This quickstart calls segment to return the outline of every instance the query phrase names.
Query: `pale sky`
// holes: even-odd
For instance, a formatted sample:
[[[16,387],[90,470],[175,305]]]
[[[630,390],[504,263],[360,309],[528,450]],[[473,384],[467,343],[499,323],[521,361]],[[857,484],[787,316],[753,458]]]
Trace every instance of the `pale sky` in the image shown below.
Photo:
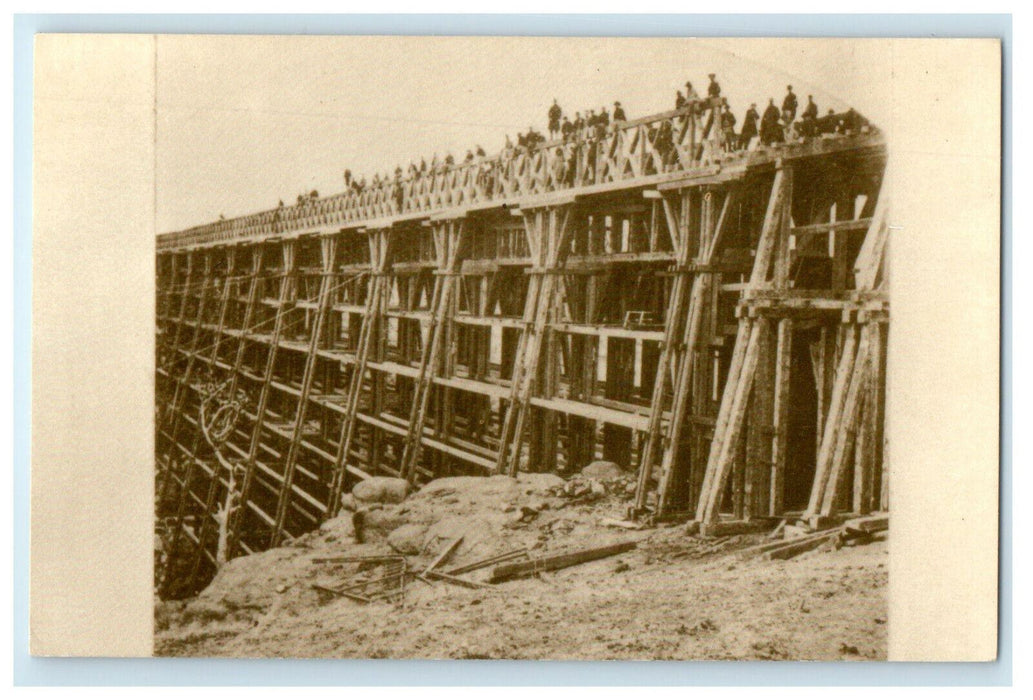
[[[157,43],[157,231],[165,232],[275,207],[279,199],[291,204],[298,194],[316,189],[323,196],[343,190],[343,169],[368,177],[449,151],[460,161],[468,148],[481,144],[490,155],[499,152],[506,137],[533,126],[544,133],[547,109],[555,97],[566,114],[613,105],[619,99],[631,119],[673,108],[675,93],[689,79],[702,94],[713,71],[739,120],[752,101],[762,110],[770,96],[780,105],[787,84],[792,84],[803,105],[812,93],[821,113],[853,107],[887,131],[892,114],[892,42],[885,40],[639,39],[416,37],[197,37],[167,35]]]

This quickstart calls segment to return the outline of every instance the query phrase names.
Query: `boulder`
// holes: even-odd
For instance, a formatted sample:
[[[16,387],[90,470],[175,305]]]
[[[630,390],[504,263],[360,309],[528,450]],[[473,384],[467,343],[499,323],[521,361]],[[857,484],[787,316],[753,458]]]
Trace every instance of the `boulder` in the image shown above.
[[[424,544],[427,527],[426,526],[415,524],[407,524],[393,530],[388,536],[387,541],[389,545],[393,549],[401,554],[408,555],[418,555],[422,550]]]
[[[406,498],[409,488],[408,482],[403,479],[391,477],[371,477],[355,484],[352,490],[352,494],[355,500],[365,503],[400,503]]]
[[[364,512],[364,519],[365,530],[367,534],[378,533],[382,536],[404,525],[409,523],[409,518],[405,514],[400,514],[393,509],[376,508]]]
[[[624,476],[624,473],[620,466],[613,462],[600,460],[596,460],[589,464],[581,470],[581,475],[587,478],[604,480],[618,478]]]

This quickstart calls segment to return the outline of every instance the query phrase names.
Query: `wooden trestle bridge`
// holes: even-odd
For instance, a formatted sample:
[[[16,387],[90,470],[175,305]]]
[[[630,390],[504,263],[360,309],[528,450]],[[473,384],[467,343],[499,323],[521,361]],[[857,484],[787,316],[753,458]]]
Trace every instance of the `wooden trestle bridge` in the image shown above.
[[[370,475],[395,475],[420,483],[439,476],[509,474],[521,471],[574,472],[595,459],[611,460],[638,474],[635,517],[694,520],[711,532],[785,516],[817,521],[887,509],[884,420],[888,312],[885,144],[875,127],[728,153],[717,135],[704,137],[706,113],[690,108],[615,125],[604,137],[510,153],[322,199],[158,236],[156,424],[157,508],[173,542],[161,571],[165,595],[188,594],[209,580],[219,560],[276,546],[337,514],[343,493]],[[203,425],[214,401],[223,408],[218,442]]]

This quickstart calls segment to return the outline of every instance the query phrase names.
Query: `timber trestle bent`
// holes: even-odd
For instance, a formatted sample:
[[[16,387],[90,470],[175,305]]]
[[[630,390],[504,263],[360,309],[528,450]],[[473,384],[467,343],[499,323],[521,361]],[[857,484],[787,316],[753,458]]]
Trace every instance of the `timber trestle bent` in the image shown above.
[[[885,146],[876,129],[729,154],[703,137],[692,109],[621,124],[604,138],[572,148],[567,143],[466,165],[428,176],[158,237],[156,435],[158,517],[173,532],[161,572],[163,596],[191,594],[210,580],[219,560],[276,546],[336,515],[354,482],[375,475],[399,476],[418,484],[437,477],[545,471],[571,475],[598,458],[615,462],[638,477],[630,510],[635,517],[696,520],[704,530],[790,517],[819,521],[889,508],[884,425],[888,323],[888,207]],[[217,457],[202,431],[200,407],[213,396],[213,385],[240,404]],[[662,154],[655,145],[657,128],[667,121],[677,137]]]

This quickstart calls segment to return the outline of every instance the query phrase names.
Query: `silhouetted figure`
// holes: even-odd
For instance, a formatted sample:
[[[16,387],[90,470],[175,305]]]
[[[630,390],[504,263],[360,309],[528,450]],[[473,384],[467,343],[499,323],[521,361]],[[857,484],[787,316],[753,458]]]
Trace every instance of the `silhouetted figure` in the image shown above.
[[[801,122],[801,134],[807,137],[811,137],[817,135],[817,126],[818,108],[813,100],[813,96],[808,95],[808,103],[802,115]]]
[[[686,87],[685,98],[687,103],[697,102],[700,98],[698,94],[694,89],[691,82],[686,82],[685,87]]]
[[[710,82],[708,86],[708,98],[718,98],[721,94],[721,90],[720,86],[716,80],[716,74],[712,73],[708,75]]]
[[[614,104],[613,120],[616,124],[616,122],[622,122],[627,121],[627,118],[625,112],[622,107],[620,102],[616,101]]]
[[[477,157],[485,157],[486,153],[484,149],[478,144],[475,151]]]
[[[787,85],[787,93],[783,101],[782,106],[783,119],[787,127],[795,120],[798,105],[797,96],[793,92],[792,85]]]
[[[721,126],[723,142],[725,150],[731,151],[736,149],[737,141],[734,128],[737,121],[726,99],[722,99]]]
[[[761,122],[760,136],[762,144],[766,146],[776,142],[781,142],[783,138],[779,120],[780,115],[777,107],[775,107],[772,97],[762,117]]]
[[[739,137],[739,146],[740,150],[747,150],[752,139],[758,135],[758,122],[760,118],[759,114],[756,109],[756,104],[754,103],[749,108],[744,117],[742,128]]]
[[[474,159],[474,155],[472,151],[473,150],[468,149],[464,159],[464,162],[468,163],[473,161]]]
[[[654,140],[654,145],[661,156],[661,170],[665,170],[673,161],[672,157],[674,143],[671,123],[668,119],[661,122]]]
[[[680,110],[686,106],[686,100],[684,96],[679,89],[677,92],[675,103],[675,109]]]
[[[548,128],[551,138],[556,138],[560,132],[560,122],[562,115],[562,110],[558,105],[557,101],[554,97],[553,105],[548,109]]]
[[[565,115],[562,120],[561,129],[561,134],[564,141],[569,141],[573,136],[575,129],[574,125]]]
[[[802,115],[802,118],[807,119],[817,119],[818,115],[818,108],[813,100],[813,96],[808,95],[808,103]]]

